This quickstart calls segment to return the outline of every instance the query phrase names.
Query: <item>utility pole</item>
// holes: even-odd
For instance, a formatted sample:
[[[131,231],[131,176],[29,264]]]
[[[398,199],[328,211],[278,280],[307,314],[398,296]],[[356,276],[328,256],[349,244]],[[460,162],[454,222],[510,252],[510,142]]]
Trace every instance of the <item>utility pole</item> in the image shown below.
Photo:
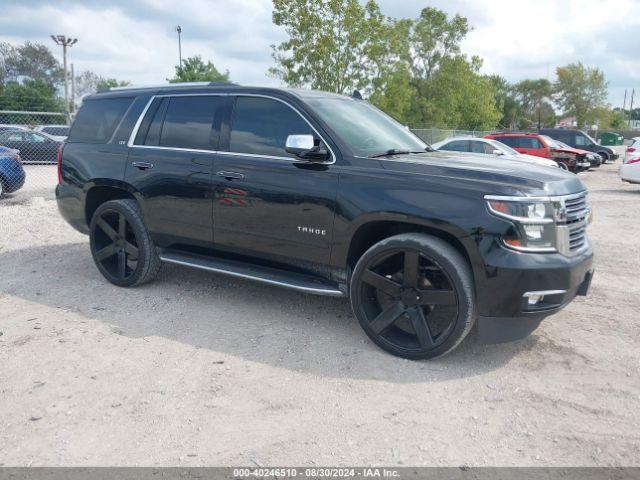
[[[78,42],[77,38],[69,38],[64,35],[51,35],[51,37],[56,44],[63,46],[63,62],[64,76],[65,98],[65,111],[67,112],[67,116],[69,116],[69,89],[68,82],[67,59],[67,48],[73,46]]]
[[[181,35],[182,29],[180,25],[177,25],[175,29],[178,34],[179,54],[179,65],[181,69],[182,67],[182,62],[181,43]]]
[[[631,129],[633,110],[633,103],[634,101],[635,87],[632,91],[630,103],[630,108],[629,121],[628,125]]]
[[[71,113],[75,113],[75,82],[74,65],[75,64],[71,63],[71,104]]]

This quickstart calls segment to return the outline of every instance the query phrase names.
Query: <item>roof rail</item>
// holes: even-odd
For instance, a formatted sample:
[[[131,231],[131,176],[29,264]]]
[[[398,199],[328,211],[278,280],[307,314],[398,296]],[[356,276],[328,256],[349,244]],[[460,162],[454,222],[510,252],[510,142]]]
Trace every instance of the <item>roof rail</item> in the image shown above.
[[[98,92],[115,91],[145,89],[157,88],[176,87],[208,86],[237,85],[231,82],[215,81],[204,81],[200,82],[183,82],[169,83],[145,85],[135,85],[115,87],[109,87],[102,89],[98,90]]]

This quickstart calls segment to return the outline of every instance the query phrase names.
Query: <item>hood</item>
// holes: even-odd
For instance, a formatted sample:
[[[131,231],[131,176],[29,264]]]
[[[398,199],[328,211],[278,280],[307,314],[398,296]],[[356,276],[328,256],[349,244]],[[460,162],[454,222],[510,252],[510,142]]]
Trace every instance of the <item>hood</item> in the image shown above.
[[[525,161],[537,164],[543,166],[547,166],[556,168],[558,167],[557,162],[549,159],[532,155],[524,154],[518,154],[517,157],[513,157],[517,160]]]
[[[456,152],[435,151],[417,154],[397,155],[378,159],[382,168],[391,172],[400,172],[420,175],[444,188],[451,184],[458,188],[465,187],[486,194],[521,196],[539,196],[562,195],[576,193],[587,190],[576,175],[559,168],[552,168],[504,156],[499,159],[488,155]]]
[[[550,147],[553,152],[569,153],[570,154],[579,155],[589,153],[589,152],[581,150],[571,147]]]

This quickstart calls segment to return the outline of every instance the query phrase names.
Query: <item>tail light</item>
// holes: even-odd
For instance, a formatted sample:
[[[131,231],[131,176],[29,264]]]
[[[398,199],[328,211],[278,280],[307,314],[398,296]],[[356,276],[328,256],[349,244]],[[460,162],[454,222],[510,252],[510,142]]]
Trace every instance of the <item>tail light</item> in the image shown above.
[[[636,157],[636,158],[629,159],[626,163],[627,165],[629,164],[640,163],[640,157]]]
[[[636,149],[635,148],[630,146],[626,149],[626,153],[632,153],[636,151]]]
[[[16,154],[12,156],[11,155],[10,159],[20,164],[22,164],[21,158],[19,154]]]
[[[63,142],[59,147],[57,155],[57,168],[58,184],[62,184],[62,174],[61,170],[62,156],[64,146]]]

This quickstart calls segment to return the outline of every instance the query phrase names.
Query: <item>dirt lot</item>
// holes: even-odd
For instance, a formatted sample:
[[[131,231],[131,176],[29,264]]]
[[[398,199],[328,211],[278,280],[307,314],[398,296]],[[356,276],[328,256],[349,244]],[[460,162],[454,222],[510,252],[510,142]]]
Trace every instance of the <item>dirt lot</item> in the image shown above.
[[[31,187],[0,203],[0,465],[403,465],[640,465],[640,242],[640,187],[621,183],[616,175],[619,162],[580,176],[591,192],[595,216],[590,235],[596,252],[596,273],[589,297],[578,299],[563,312],[546,320],[533,336],[514,344],[480,346],[472,334],[454,354],[432,362],[412,362],[394,358],[375,347],[362,333],[345,300],[317,297],[166,265],[159,280],[138,289],[124,290],[106,283],[92,263],[86,237],[76,233],[59,217],[54,200],[46,189],[36,197]]]

